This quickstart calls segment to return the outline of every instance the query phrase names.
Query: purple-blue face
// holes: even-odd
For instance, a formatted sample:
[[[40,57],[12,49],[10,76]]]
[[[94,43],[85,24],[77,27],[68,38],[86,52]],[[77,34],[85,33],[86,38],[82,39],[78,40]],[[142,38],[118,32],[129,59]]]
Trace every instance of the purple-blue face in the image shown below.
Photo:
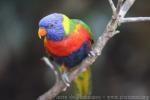
[[[39,25],[40,28],[44,28],[46,31],[46,35],[47,39],[52,40],[62,40],[63,39],[65,35],[63,26],[62,21],[63,23],[63,15],[58,13],[54,13],[52,14],[51,14],[45,17],[40,20]]]

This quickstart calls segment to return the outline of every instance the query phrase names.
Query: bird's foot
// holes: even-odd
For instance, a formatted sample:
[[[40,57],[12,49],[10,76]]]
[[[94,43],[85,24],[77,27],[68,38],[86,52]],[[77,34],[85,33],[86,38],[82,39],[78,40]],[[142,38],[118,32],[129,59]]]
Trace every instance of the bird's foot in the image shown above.
[[[88,56],[91,57],[95,57],[100,54],[97,53],[99,52],[97,52],[93,50],[89,52]]]
[[[62,75],[62,79],[65,84],[67,86],[64,90],[63,88],[63,91],[66,91],[67,87],[70,87],[70,84],[71,82],[68,77],[68,73],[64,72]]]

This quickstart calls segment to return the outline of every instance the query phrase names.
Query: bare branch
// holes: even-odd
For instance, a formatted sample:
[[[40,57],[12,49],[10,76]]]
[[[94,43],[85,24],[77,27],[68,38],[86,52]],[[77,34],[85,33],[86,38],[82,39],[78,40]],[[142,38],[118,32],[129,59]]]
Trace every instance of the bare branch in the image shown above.
[[[118,0],[116,11],[116,14],[118,14],[123,3],[123,0]]]
[[[49,60],[47,57],[43,57],[42,59],[46,64],[46,65],[50,67],[54,73],[56,80],[57,83],[60,79],[58,72],[55,67]]]
[[[37,100],[51,100],[55,98],[58,94],[62,92],[65,87],[66,89],[66,87],[65,83],[61,80],[57,82],[56,82],[54,86],[45,93],[38,98]]]
[[[116,8],[112,0],[108,0],[110,5],[112,9],[113,14],[115,14],[116,10]]]
[[[139,22],[146,21],[150,21],[150,17],[129,17],[125,18],[122,18],[120,21],[120,23],[124,23],[133,22]]]
[[[128,11],[132,6],[136,0],[126,0],[122,6],[119,12],[119,16],[123,18],[125,16]]]

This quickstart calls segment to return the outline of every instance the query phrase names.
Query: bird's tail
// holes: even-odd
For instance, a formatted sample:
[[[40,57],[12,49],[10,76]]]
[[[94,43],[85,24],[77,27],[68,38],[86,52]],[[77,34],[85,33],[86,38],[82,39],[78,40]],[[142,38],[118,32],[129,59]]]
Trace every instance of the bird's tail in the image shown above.
[[[73,81],[71,84],[71,88],[70,86],[65,93],[62,95],[71,95],[75,97],[77,97],[72,100],[80,100],[80,97],[84,96],[88,96],[91,95],[91,87],[92,83],[91,78],[91,68],[89,67],[83,72],[74,80]],[[74,70],[75,68],[70,70],[64,66],[59,67],[61,68],[61,72],[63,72],[67,70],[70,71],[70,72]]]
[[[91,69],[89,66],[85,71],[80,74],[73,82],[74,85],[75,83],[75,86],[79,94],[77,95],[82,96],[87,96],[91,94]]]

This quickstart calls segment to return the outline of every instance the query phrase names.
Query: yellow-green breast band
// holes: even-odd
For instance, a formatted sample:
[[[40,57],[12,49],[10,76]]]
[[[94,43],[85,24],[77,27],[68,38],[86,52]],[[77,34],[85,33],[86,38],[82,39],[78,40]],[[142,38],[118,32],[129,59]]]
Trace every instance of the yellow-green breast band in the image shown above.
[[[70,20],[67,16],[63,15],[63,24],[66,37],[69,33],[70,29]]]

